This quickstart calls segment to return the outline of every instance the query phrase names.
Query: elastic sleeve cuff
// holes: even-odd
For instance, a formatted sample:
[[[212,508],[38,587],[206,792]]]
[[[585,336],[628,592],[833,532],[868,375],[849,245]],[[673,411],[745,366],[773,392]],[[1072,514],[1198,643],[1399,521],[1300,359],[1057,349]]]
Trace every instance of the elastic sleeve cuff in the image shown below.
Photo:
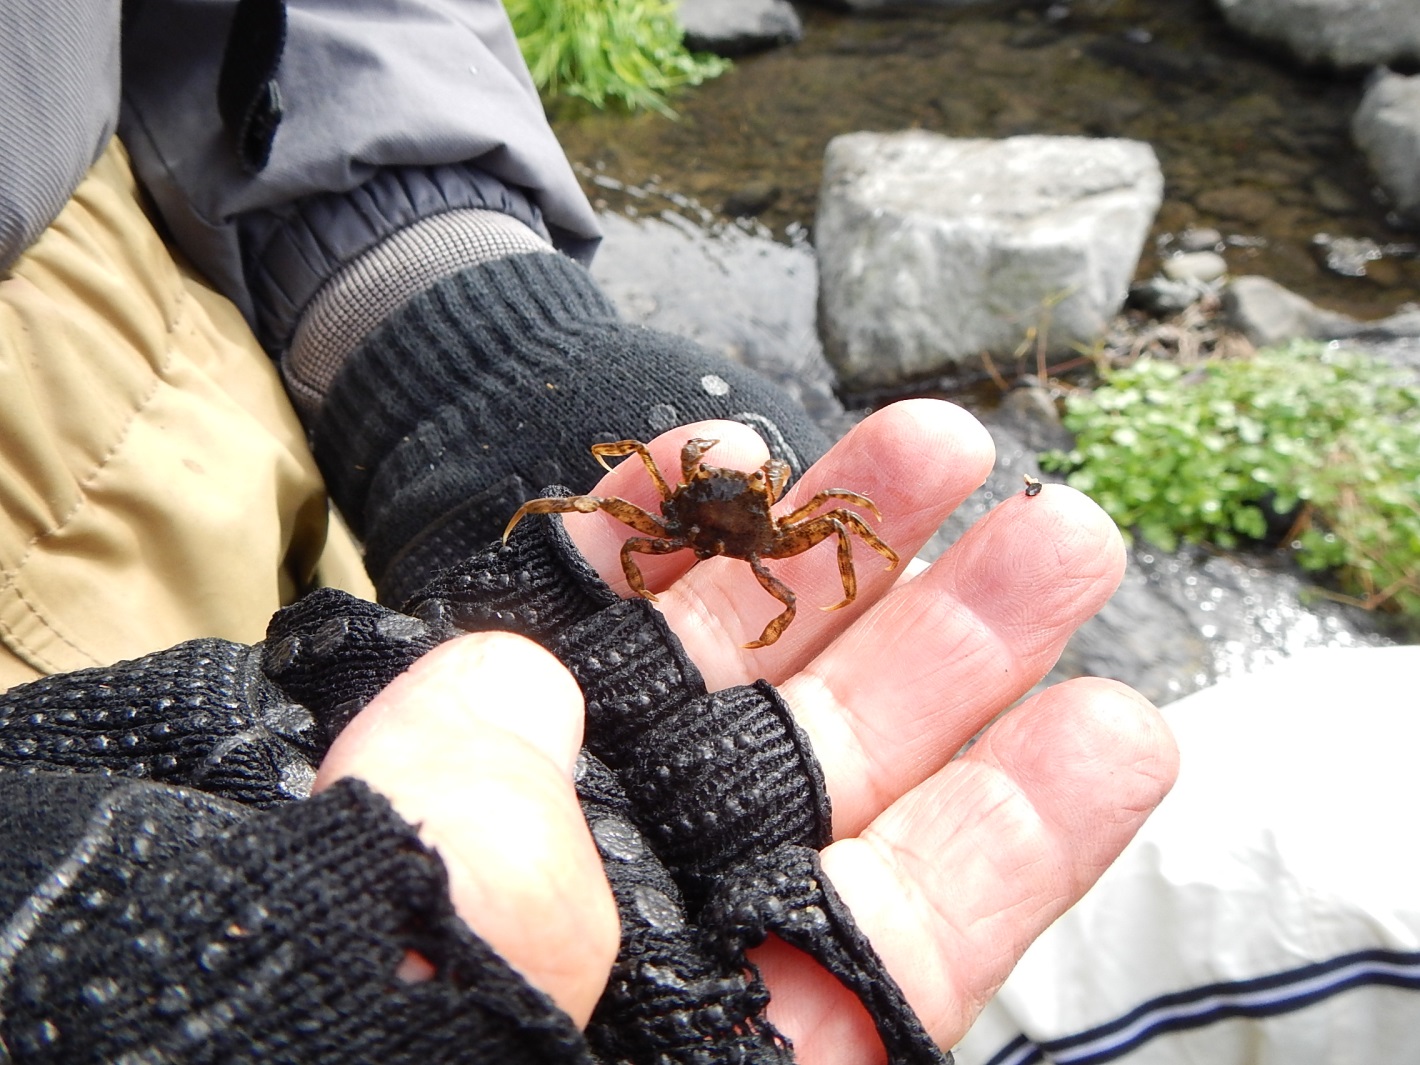
[[[395,232],[330,277],[304,307],[288,348],[281,357],[282,376],[304,423],[312,425],[332,384],[352,352],[400,306],[437,282],[466,268],[512,255],[552,251],[551,246],[528,226],[511,215],[492,210],[452,209],[421,220]]]
[[[313,194],[277,210],[252,212],[239,218],[238,230],[245,276],[256,314],[255,331],[262,344],[276,356],[285,351],[301,317],[323,286],[341,269],[403,229],[445,212],[465,210],[498,212],[513,218],[546,241],[549,236],[537,208],[522,191],[511,187],[472,164],[460,163],[437,166],[381,167],[367,183],[346,192]]]

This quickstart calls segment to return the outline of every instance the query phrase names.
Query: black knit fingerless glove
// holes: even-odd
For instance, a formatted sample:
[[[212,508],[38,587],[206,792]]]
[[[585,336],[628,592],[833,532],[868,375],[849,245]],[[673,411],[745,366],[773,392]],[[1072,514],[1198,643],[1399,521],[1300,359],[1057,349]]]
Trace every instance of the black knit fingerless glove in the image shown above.
[[[0,773],[0,805],[11,820],[22,814],[41,834],[0,837],[0,896],[8,922],[0,957],[0,1036],[15,1063],[159,1062],[526,1063],[591,1063],[582,1034],[547,998],[530,987],[457,918],[449,901],[443,865],[381,798],[357,781],[341,781],[315,799],[258,812],[190,791],[101,777]],[[410,950],[432,963],[433,977],[411,984],[395,973]]]
[[[426,642],[489,629],[519,632],[543,644],[568,665],[583,689],[588,712],[579,793],[621,911],[623,951],[587,1038],[616,1061],[701,1062],[709,1045],[747,1063],[788,1060],[785,1041],[761,1016],[766,995],[744,953],[773,931],[819,960],[867,1004],[895,1064],[947,1061],[927,1036],[878,958],[818,869],[816,851],[831,840],[829,803],[820,768],[777,690],[763,682],[711,693],[658,612],[645,600],[620,600],[573,548],[557,516],[540,516],[521,522],[506,545],[495,542],[448,570],[405,603],[402,615],[324,591],[277,615],[268,634],[268,672],[287,690],[301,692],[323,719],[341,719],[378,693],[384,675],[416,657]],[[421,627],[417,638],[394,644],[377,638],[382,627],[409,634],[411,621]]]
[[[215,639],[196,640],[135,660],[48,677],[0,693],[0,771],[25,773],[47,771],[106,774],[187,786],[250,805],[266,806],[307,796],[320,758],[338,728],[283,692],[261,670],[261,649]]]
[[[773,932],[806,951],[865,1002],[894,1065],[950,1061],[934,1044],[818,867],[816,851],[831,842],[830,806],[820,767],[777,690],[764,681],[711,693],[659,612],[644,600],[618,600],[576,553],[555,515],[520,522],[506,546],[493,544],[434,581],[405,605],[437,630],[511,629],[544,643],[573,671],[586,698],[585,765],[600,767],[579,781],[579,790],[623,917],[623,951],[589,1040],[618,1048],[617,1059],[654,1062],[717,1060],[778,1061],[786,1051],[782,1037],[757,1013],[744,1012],[763,992],[744,952]],[[678,1053],[656,1043],[632,1055],[622,1043],[628,1015],[644,1028],[647,1010],[673,1009]],[[649,852],[667,880],[659,882],[627,856]],[[663,937],[684,924],[695,928],[695,944]],[[706,1044],[749,1055],[702,1058]],[[678,975],[677,965],[690,965],[694,979]],[[704,964],[719,976],[706,980]]]
[[[391,680],[437,643],[467,630],[521,631],[561,655],[583,687],[589,713],[577,789],[621,913],[622,950],[586,1038],[600,1060],[654,1063],[792,1061],[791,1048],[762,1015],[768,996],[745,952],[773,933],[806,950],[866,1003],[894,1064],[947,1061],[933,1044],[818,868],[816,850],[829,842],[829,806],[818,765],[777,691],[763,682],[711,694],[658,613],[643,601],[622,602],[584,565],[553,516],[522,522],[507,546],[493,544],[430,584],[399,613],[331,591],[317,593],[275,616],[263,647],[248,649],[206,640],[134,663],[52,679],[0,694],[0,768],[88,771],[78,779],[0,772],[0,781],[41,799],[12,804],[49,839],[72,840],[64,811],[97,809],[93,823],[105,822],[112,774],[158,779],[261,805],[279,804],[300,791],[332,737]],[[401,824],[387,862],[373,841],[371,881],[347,869],[366,834],[395,831],[371,824],[369,808],[340,814],[329,797],[282,806],[247,832],[230,809],[185,792],[156,791],[199,811],[169,837],[162,816],[119,846],[140,851],[162,836],[168,879],[190,900],[257,884],[258,910],[302,915],[244,953],[250,917],[232,918],[236,900],[216,907],[217,923],[187,925],[160,908],[146,925],[182,958],[156,962],[125,999],[131,1038],[184,1049],[181,1060],[228,1060],[267,1053],[263,998],[246,1013],[243,987],[267,980],[304,1042],[278,1025],[273,1039],[326,1052],[309,1029],[338,1024],[345,1005],[362,1002],[303,946],[283,946],[322,904],[333,908],[324,917],[377,953],[348,971],[389,981],[389,959],[413,949],[453,974],[440,999],[450,1010],[482,1009],[469,1024],[515,1029],[549,1061],[579,1061],[584,1052],[549,1003],[482,964],[486,949],[426,910],[431,880],[411,887],[405,865],[418,840]],[[88,849],[49,849],[0,816],[0,829],[26,892],[46,891],[50,910],[85,905],[62,869],[89,861]],[[186,959],[201,957],[219,927],[237,940],[245,967],[207,969],[211,1000],[190,1017],[162,981],[188,986]],[[84,1032],[100,1015],[73,998],[47,999],[13,1013],[39,1059],[52,1061],[47,1024]],[[361,1053],[403,1033],[404,999],[393,996],[394,1017],[360,1011],[368,1026],[340,1032],[359,1060],[414,1060]],[[416,912],[370,933],[347,909],[394,883],[381,906],[416,899]],[[124,872],[94,897],[128,909],[163,892]],[[131,941],[64,918],[109,966]],[[51,778],[89,789],[90,805],[42,800]],[[290,978],[306,980],[299,998],[261,960],[291,950]],[[523,1060],[517,1041],[488,1059],[439,1057],[449,1046],[422,1051],[428,1060]],[[284,879],[288,864],[299,881],[347,878],[354,896]],[[92,970],[58,967],[50,979],[88,987]],[[170,1002],[189,1044],[172,1043],[164,1003]],[[13,922],[38,904],[13,889]],[[242,842],[229,858],[224,833],[240,831]],[[443,1025],[439,1016],[413,1010],[422,1024]],[[27,939],[14,949],[36,962]]]

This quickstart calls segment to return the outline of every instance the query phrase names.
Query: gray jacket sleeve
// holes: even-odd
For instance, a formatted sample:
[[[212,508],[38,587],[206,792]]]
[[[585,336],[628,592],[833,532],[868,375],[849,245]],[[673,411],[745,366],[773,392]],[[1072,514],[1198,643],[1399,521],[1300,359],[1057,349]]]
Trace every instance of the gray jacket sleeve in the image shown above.
[[[217,90],[236,0],[130,0],[123,34],[123,93],[119,127],[141,180],[181,249],[253,320],[257,316],[243,261],[243,233],[262,229],[251,222],[325,195],[358,189],[388,172],[471,165],[530,204],[542,229],[566,252],[585,258],[597,240],[596,221],[547,122],[499,0],[289,0],[284,6],[284,40],[274,78],[279,93],[280,120],[263,167],[245,168],[219,115]],[[407,212],[390,220],[390,230],[408,222]]]
[[[0,12],[0,275],[4,274],[59,213],[114,131],[119,99],[119,0],[6,0]]]

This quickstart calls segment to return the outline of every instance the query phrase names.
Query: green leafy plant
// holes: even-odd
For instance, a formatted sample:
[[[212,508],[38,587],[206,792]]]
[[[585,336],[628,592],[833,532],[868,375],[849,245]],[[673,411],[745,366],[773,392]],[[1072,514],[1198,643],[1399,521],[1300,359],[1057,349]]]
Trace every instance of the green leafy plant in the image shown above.
[[[685,47],[673,0],[505,0],[505,6],[536,86],[545,98],[576,97],[600,109],[617,102],[630,109],[650,109],[673,117],[666,95],[677,89],[723,74],[730,64],[717,56],[690,54]]]
[[[1245,539],[1262,540],[1268,532],[1268,513],[1286,516],[1291,526],[1284,539],[1304,568],[1337,571],[1343,587],[1371,606],[1389,605],[1420,616],[1420,390],[1404,382],[1393,368],[1372,358],[1313,343],[1297,343],[1238,359],[1207,359],[1191,367],[1145,358],[1125,368],[1106,371],[1100,388],[1068,398],[1064,424],[1077,435],[1074,449],[1041,456],[1044,467],[1069,471],[1068,482],[1094,497],[1121,526],[1170,551],[1182,540],[1231,547]]]

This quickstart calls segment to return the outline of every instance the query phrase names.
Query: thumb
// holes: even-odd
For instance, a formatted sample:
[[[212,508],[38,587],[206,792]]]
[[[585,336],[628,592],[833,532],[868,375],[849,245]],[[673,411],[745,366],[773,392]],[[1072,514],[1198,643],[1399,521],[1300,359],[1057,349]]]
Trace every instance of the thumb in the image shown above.
[[[581,740],[583,705],[578,685],[555,658],[528,640],[506,633],[478,633],[440,645],[394,681],[336,738],[317,775],[316,792],[343,777],[358,777],[384,795],[446,863],[453,905],[464,921],[532,984],[546,993],[581,1026],[586,1023],[602,991],[618,949],[619,925],[615,906],[574,791],[571,775]],[[408,977],[418,974],[417,960],[403,970]]]

